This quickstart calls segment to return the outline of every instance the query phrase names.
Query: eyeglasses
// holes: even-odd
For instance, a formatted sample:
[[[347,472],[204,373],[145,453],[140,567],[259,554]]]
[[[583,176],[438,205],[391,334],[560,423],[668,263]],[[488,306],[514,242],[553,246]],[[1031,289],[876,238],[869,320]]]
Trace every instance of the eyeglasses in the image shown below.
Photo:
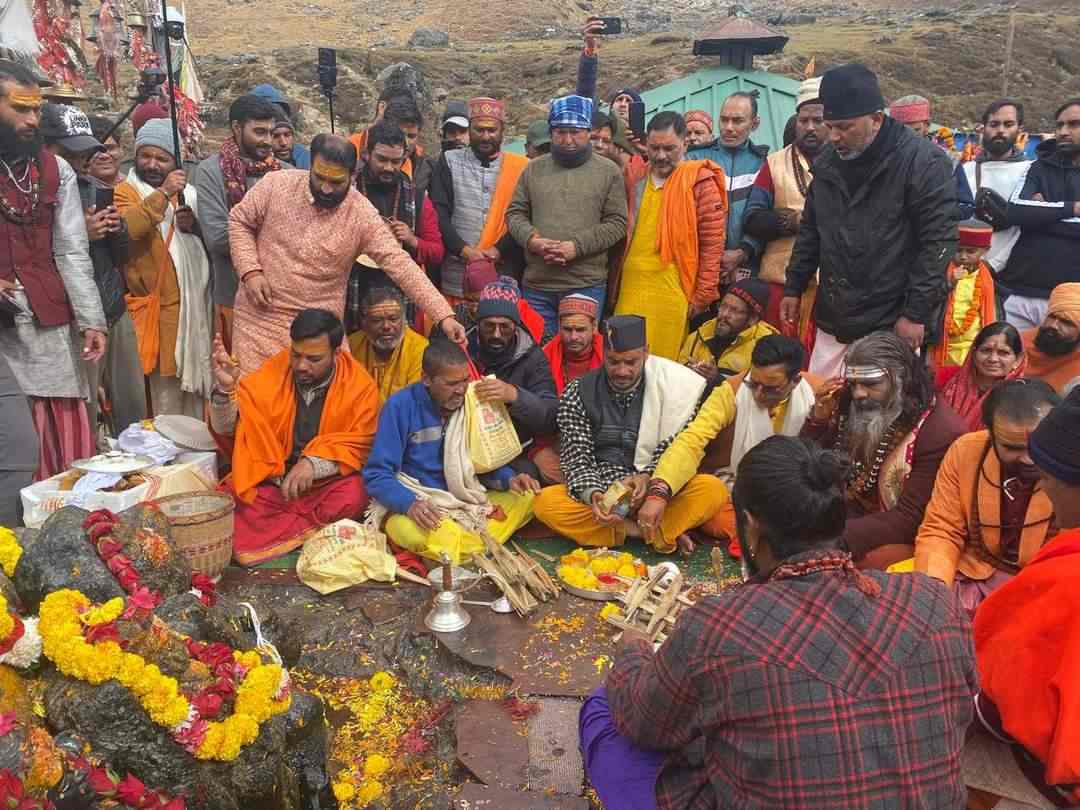
[[[790,380],[779,386],[767,386],[752,379],[748,376],[743,379],[743,384],[747,386],[752,392],[758,392],[767,397],[776,397],[783,396],[787,391],[791,384]]]

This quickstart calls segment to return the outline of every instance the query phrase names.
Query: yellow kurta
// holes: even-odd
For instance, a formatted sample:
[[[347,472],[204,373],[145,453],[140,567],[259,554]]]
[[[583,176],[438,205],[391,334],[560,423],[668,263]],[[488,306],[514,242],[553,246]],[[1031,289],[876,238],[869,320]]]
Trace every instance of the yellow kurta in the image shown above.
[[[629,250],[625,259],[615,314],[635,314],[646,318],[647,337],[650,353],[671,360],[676,359],[687,332],[689,303],[682,288],[679,270],[675,263],[663,263],[658,250],[658,231],[663,195],[662,189],[657,189],[651,175],[646,182]]]
[[[977,313],[969,329],[962,335],[948,336],[947,361],[949,366],[959,366],[963,365],[977,335],[984,325],[981,318]],[[971,273],[958,281],[954,290],[953,303],[953,311],[950,316],[956,326],[961,326],[964,315],[968,313],[973,303],[977,273]]]
[[[386,363],[381,362],[373,350],[365,332],[356,332],[349,336],[349,344],[352,355],[367,370],[374,380],[380,396],[380,404],[385,403],[388,398],[407,386],[420,381],[421,377],[423,353],[428,344],[428,340],[406,326],[402,341]]]
[[[690,359],[706,363],[715,363],[717,367],[731,374],[737,374],[750,370],[752,353],[758,340],[769,335],[778,334],[777,330],[762,320],[741,332],[730,346],[723,351],[719,358],[714,359],[707,342],[715,336],[716,322],[715,318],[702,325],[684,340],[678,355],[678,362],[685,364]]]

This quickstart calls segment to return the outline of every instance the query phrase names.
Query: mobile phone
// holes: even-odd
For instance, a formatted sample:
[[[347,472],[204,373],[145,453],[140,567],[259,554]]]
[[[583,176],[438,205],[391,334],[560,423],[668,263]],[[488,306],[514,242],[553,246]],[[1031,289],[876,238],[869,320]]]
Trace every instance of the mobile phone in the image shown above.
[[[100,212],[114,204],[114,189],[111,187],[98,187],[95,192],[95,211]]]
[[[617,35],[622,33],[622,20],[618,17],[595,17],[591,19],[597,20],[603,23],[603,28],[595,33],[603,35]]]
[[[646,128],[645,119],[645,102],[631,102],[629,109],[629,116],[628,127],[633,134],[639,137],[644,137]]]

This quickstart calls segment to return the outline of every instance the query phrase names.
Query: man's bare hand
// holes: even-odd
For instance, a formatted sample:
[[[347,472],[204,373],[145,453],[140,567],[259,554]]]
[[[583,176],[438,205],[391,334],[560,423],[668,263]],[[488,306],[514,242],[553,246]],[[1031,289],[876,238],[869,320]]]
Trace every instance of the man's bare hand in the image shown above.
[[[624,520],[621,516],[614,513],[604,511],[599,502],[603,494],[598,492],[593,494],[591,505],[594,519],[599,525],[607,527],[613,527],[618,525]]]
[[[913,351],[918,351],[923,344],[925,339],[925,325],[913,322],[905,317],[901,316],[896,323],[894,327],[896,334],[908,344]]]
[[[577,258],[577,250],[575,244],[571,241],[562,241],[560,242],[552,242],[543,254],[546,263],[561,266],[566,266]]]
[[[419,241],[410,227],[405,223],[395,219],[390,221],[389,226],[395,237],[403,246],[411,250],[415,250]]]
[[[835,377],[826,381],[815,393],[815,402],[812,412],[812,418],[817,422],[821,423],[830,422],[838,406],[840,396],[847,387],[845,380],[839,377]]]
[[[641,506],[645,498],[650,478],[649,473],[639,473],[622,478],[622,483],[630,489],[631,493],[630,509],[633,513]]]
[[[780,318],[783,323],[795,325],[799,324],[800,312],[800,306],[801,298],[793,296],[786,296],[781,300],[780,309]]]
[[[732,274],[745,263],[747,257],[745,251],[741,249],[724,250],[721,262],[721,269],[723,273]]]
[[[427,499],[417,498],[410,507],[408,511],[407,516],[422,529],[427,531],[431,531],[435,530],[443,519],[443,513],[429,501]]]
[[[178,169],[170,173],[160,187],[160,189],[166,196],[171,198],[185,190],[187,183],[186,173],[182,170]]]
[[[107,345],[107,339],[105,333],[95,330],[89,329],[84,332],[84,341],[82,354],[83,359],[90,362],[95,362],[103,357],[105,353]]]
[[[597,37],[602,34],[604,27],[603,21],[597,18],[590,18],[586,22],[582,29],[583,40],[585,49],[591,53],[595,52],[597,47]]]
[[[254,272],[247,276],[243,285],[247,294],[257,308],[269,310],[273,304],[273,299],[271,287],[263,272]]]
[[[439,325],[445,335],[453,342],[464,347],[467,342],[467,334],[463,325],[453,317],[449,317],[442,320]]]
[[[719,381],[721,376],[719,368],[713,363],[704,361],[700,361],[691,359],[686,362],[686,366],[705,379],[710,384],[715,384]]]
[[[175,217],[176,226],[182,233],[195,233],[196,229],[197,223],[193,209],[187,206],[182,206],[176,210]]]
[[[555,240],[544,238],[538,235],[534,235],[527,241],[526,249],[533,254],[543,256],[559,243]]]
[[[538,494],[542,488],[539,482],[529,474],[525,473],[520,473],[512,478],[509,483],[509,491],[519,494],[531,493]]]
[[[491,402],[514,403],[518,398],[518,389],[515,385],[493,378],[485,379],[476,382],[474,390],[479,401]]]
[[[219,391],[226,394],[231,394],[235,391],[241,376],[239,365],[226,350],[221,334],[217,333],[214,338],[211,360],[216,386]]]
[[[110,207],[98,211],[95,207],[91,207],[85,214],[86,227],[89,241],[94,242],[104,239],[119,228],[119,216],[115,207]]]
[[[484,258],[484,253],[474,246],[467,246],[463,247],[460,254],[461,258],[467,262],[478,260]]]
[[[313,485],[315,473],[314,466],[309,459],[302,457],[287,474],[282,482],[280,489],[283,497],[288,501],[296,500],[310,491]]]
[[[644,539],[650,543],[654,543],[659,534],[661,522],[667,507],[667,501],[659,497],[646,497],[637,514],[637,522],[642,531]]]

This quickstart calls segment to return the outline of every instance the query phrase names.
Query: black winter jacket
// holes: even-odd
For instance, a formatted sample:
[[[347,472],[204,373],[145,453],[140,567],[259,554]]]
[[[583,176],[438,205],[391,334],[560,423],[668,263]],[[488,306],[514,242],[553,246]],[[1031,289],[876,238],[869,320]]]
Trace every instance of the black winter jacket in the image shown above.
[[[832,148],[826,148],[816,160],[797,239],[787,273],[785,295],[800,296],[820,266],[820,282],[814,312],[818,326],[845,344],[878,330],[892,328],[901,315],[926,327],[928,342],[933,342],[947,293],[946,268],[956,251],[956,188],[949,159],[940,148],[887,117],[872,149],[879,155],[875,164],[867,169],[867,179],[852,192],[845,178],[845,166]]]
[[[94,272],[95,283],[98,289],[107,323],[110,327],[126,313],[127,307],[125,298],[126,290],[126,283],[122,273],[122,266],[128,261],[130,241],[127,226],[121,217],[119,230],[98,241],[89,243],[89,252]],[[78,185],[84,211],[95,204],[96,189],[104,186],[94,178],[78,176]]]
[[[997,277],[998,282],[1013,293],[1036,298],[1048,298],[1051,290],[1060,283],[1080,281],[1080,218],[1075,216],[1074,205],[1080,198],[1080,167],[1062,158],[1057,152],[1056,140],[1047,140],[1037,147],[1038,159],[1028,165],[1027,174],[1017,186],[1008,204],[1008,224],[1022,227],[1021,234],[1011,253],[1006,267]],[[1042,201],[1033,199],[1036,194],[1041,195]]]
[[[518,390],[518,399],[507,407],[520,441],[524,445],[539,436],[553,436],[556,432],[556,417],[558,406],[558,398],[554,381],[547,357],[525,329],[518,326],[515,346],[498,362],[485,367],[481,358],[477,332],[474,328],[469,334],[469,354],[475,361],[479,371],[485,375],[493,374],[499,380],[515,385]]]

